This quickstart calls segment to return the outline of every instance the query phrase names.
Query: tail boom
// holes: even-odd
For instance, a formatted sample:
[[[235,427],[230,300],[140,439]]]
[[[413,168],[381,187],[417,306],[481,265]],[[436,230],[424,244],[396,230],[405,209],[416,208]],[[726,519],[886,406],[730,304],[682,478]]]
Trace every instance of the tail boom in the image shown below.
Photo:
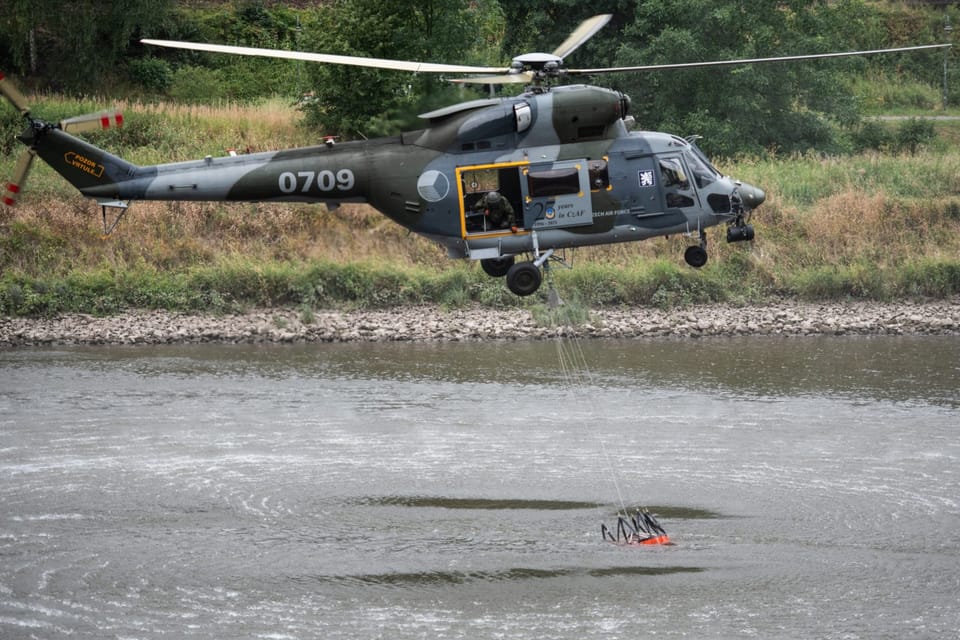
[[[46,162],[85,195],[102,201],[160,200],[321,202],[367,202],[367,163],[363,151],[339,153],[324,146],[214,158],[209,156],[202,160],[147,166],[137,166],[58,129],[52,129],[34,138],[25,134],[21,138]]]

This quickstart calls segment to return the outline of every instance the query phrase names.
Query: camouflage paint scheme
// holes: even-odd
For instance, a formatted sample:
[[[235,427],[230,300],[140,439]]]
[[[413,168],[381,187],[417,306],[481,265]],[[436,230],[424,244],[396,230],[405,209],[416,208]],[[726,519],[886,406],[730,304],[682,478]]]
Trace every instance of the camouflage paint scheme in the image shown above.
[[[584,84],[532,91],[515,97],[467,102],[423,115],[427,127],[394,137],[141,167],[136,166],[41,121],[32,122],[19,138],[85,195],[107,206],[123,208],[135,200],[321,202],[333,205],[344,202],[366,202],[405,228],[443,244],[453,258],[488,259],[576,246],[635,241],[659,235],[694,232],[722,223],[742,224],[742,215],[763,202],[763,191],[719,175],[697,148],[681,138],[661,133],[628,131],[629,98],[618,92]],[[486,167],[507,180],[517,217],[516,229],[468,230],[469,198],[460,172],[466,167]],[[533,179],[540,174],[548,181],[563,175],[581,182],[568,193],[536,195]],[[686,179],[679,206],[671,205],[666,167],[680,166],[679,176]],[[584,180],[596,166],[602,166],[595,183]],[[568,222],[560,220],[568,208]]]

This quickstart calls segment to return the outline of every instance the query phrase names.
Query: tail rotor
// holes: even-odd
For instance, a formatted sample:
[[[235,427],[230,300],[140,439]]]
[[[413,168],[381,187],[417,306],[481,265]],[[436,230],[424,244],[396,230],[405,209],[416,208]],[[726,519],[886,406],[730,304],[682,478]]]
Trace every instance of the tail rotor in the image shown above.
[[[73,134],[119,127],[123,125],[123,116],[118,110],[108,110],[74,117],[63,120],[58,125],[64,132]]]
[[[26,178],[35,157],[35,152],[31,149],[27,149],[20,155],[12,177],[10,181],[7,185],[1,200],[4,205],[8,207],[14,207]]]
[[[75,134],[123,126],[123,115],[115,109],[68,118],[55,124],[51,124],[31,116],[29,105],[26,98],[13,83],[0,71],[0,92],[28,122],[28,128],[18,138],[29,147],[20,155],[11,180],[7,184],[0,202],[7,207],[13,207],[17,201],[36,155],[34,147],[44,134],[51,129],[59,129],[66,133]]]
[[[6,186],[1,202],[7,206],[13,206],[20,191],[23,183],[35,156],[31,150],[27,150],[19,157],[12,179]],[[26,99],[13,83],[0,71],[0,93],[25,117],[29,119],[29,109]]]
[[[0,93],[10,101],[13,106],[25,116],[29,118],[29,108],[26,99],[13,83],[5,77],[4,73],[0,70]]]

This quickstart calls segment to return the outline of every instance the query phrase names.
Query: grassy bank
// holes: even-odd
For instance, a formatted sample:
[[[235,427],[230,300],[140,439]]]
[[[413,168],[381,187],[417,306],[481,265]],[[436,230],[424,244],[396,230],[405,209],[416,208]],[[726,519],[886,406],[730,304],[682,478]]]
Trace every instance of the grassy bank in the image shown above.
[[[273,305],[297,306],[304,310],[341,305],[371,307],[430,302],[454,307],[472,302],[494,306],[536,304],[537,300],[520,301],[473,263],[447,260],[443,250],[391,223],[367,207],[352,204],[330,213],[321,205],[189,203],[136,203],[116,233],[103,240],[99,210],[40,162],[35,164],[24,198],[16,210],[0,212],[0,314],[49,314],[64,311],[107,313],[130,307],[222,311]],[[944,297],[960,294],[960,153],[956,144],[958,124],[937,123],[937,139],[912,153],[889,151],[826,159],[817,155],[717,161],[722,171],[763,187],[769,196],[754,218],[756,241],[728,246],[722,228],[710,229],[710,262],[699,272],[683,264],[682,253],[687,240],[678,237],[580,250],[573,254],[575,269],[553,271],[562,296],[592,305],[631,304],[669,306],[712,301],[755,302],[779,295],[810,299]],[[222,154],[229,148],[263,150],[315,143],[298,125],[298,112],[276,100],[252,106],[194,107],[148,104],[123,104],[127,122],[123,131],[100,134],[95,141],[142,165]],[[11,173],[19,149],[9,142],[21,126],[16,116],[0,119],[0,176]],[[38,99],[33,111],[51,119],[93,110],[103,106]]]

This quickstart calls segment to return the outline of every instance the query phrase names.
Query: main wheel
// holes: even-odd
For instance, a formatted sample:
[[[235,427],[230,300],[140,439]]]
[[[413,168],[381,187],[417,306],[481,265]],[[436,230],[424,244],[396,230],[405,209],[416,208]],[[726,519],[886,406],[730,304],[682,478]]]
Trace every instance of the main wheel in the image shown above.
[[[685,250],[684,258],[688,265],[697,268],[703,267],[706,264],[708,257],[706,250],[700,246],[696,245],[692,245]]]
[[[514,256],[506,256],[508,257],[485,259],[480,260],[481,266],[485,273],[492,277],[502,277],[506,275],[515,262]]]
[[[539,287],[542,281],[542,275],[540,269],[531,262],[521,262],[513,265],[507,273],[506,277],[507,285],[511,292],[519,296],[527,296],[533,294]]]

